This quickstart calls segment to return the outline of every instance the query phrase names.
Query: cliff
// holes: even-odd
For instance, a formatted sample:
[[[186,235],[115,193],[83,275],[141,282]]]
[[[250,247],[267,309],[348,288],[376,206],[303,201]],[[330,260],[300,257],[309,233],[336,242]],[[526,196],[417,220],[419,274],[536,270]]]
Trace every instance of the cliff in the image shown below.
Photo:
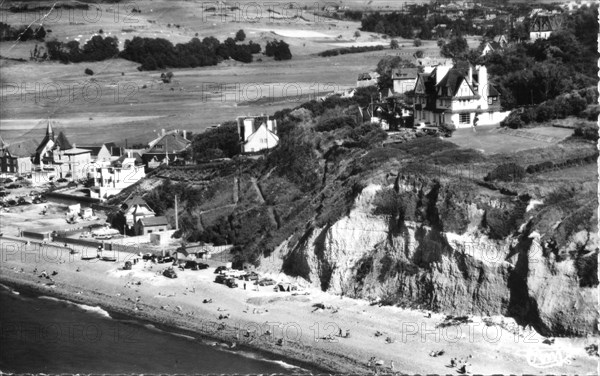
[[[303,278],[325,291],[348,296],[378,300],[383,303],[425,308],[449,314],[503,315],[512,316],[523,325],[531,324],[541,333],[549,335],[582,335],[596,331],[597,312],[594,305],[597,283],[583,284],[575,263],[579,257],[597,257],[599,239],[595,232],[584,230],[570,236],[561,250],[577,251],[574,257],[554,258],[549,246],[536,230],[535,215],[528,198],[514,198],[510,200],[481,192],[464,195],[458,200],[450,185],[398,176],[393,186],[385,187],[379,184],[370,184],[358,194],[349,213],[333,223],[322,227],[310,226],[297,243],[283,245],[271,259],[282,258],[281,267],[287,274]],[[524,214],[523,218],[511,219],[519,228],[514,235],[498,236],[484,230],[491,225],[490,213],[498,210]],[[401,200],[400,215],[389,214],[389,199],[381,199],[390,193]]]

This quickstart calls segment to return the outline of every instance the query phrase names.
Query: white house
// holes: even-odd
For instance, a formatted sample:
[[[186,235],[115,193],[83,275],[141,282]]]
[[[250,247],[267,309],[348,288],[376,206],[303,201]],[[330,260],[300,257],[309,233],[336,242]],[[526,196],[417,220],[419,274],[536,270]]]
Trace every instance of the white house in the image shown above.
[[[418,71],[417,68],[404,68],[400,69],[392,69],[393,92],[402,94],[408,91],[413,90],[415,85]]]
[[[123,203],[120,208],[120,209],[124,216],[126,221],[126,225],[130,227],[134,226],[140,219],[150,217],[154,217],[155,213],[143,199],[139,196],[129,196]]]
[[[508,116],[509,111],[501,112],[499,92],[488,82],[487,70],[485,66],[473,66],[469,64],[468,68],[460,69],[456,67],[438,66],[428,73],[419,73],[415,88],[414,123],[426,123],[439,126],[444,125],[459,128],[470,127],[476,125],[490,125],[497,124]]]
[[[123,157],[107,166],[102,164],[91,164],[88,170],[88,178],[93,178],[93,187],[90,188],[90,197],[94,198],[105,199],[110,196],[118,194],[124,189],[135,183],[145,177],[144,166],[136,163],[136,158]]]
[[[242,153],[246,153],[257,152],[273,148],[279,143],[279,138],[276,134],[277,123],[276,120],[266,120],[266,122],[261,122],[257,128],[256,126],[258,118],[250,117],[238,118],[238,134],[240,135],[242,146]]]

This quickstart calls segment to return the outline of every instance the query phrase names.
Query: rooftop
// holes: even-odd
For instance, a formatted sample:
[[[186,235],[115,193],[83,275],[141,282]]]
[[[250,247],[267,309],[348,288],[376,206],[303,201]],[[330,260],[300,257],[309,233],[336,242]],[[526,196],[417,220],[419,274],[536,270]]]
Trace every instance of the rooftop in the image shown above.
[[[140,223],[144,226],[159,226],[168,225],[168,221],[166,217],[164,216],[159,216],[155,217],[148,217],[139,219]]]

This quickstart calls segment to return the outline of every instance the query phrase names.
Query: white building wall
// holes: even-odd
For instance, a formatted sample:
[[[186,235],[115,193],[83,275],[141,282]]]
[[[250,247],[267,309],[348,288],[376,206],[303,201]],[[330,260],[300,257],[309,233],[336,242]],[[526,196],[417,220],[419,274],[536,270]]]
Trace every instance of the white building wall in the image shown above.
[[[244,146],[244,152],[255,152],[263,150],[272,148],[278,145],[279,139],[276,135],[268,130],[266,124],[263,123],[254,133],[249,136]]]

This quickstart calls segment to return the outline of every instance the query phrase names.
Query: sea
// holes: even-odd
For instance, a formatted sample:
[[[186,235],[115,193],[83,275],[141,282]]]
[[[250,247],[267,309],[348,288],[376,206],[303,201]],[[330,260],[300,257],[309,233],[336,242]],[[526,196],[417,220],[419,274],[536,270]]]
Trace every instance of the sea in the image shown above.
[[[213,346],[197,336],[157,327],[151,324],[112,314],[98,307],[88,306],[54,298],[16,290],[8,286],[0,285],[0,373],[135,373],[204,374],[208,373],[307,374],[307,370],[292,365],[282,360],[244,350],[232,351]]]

